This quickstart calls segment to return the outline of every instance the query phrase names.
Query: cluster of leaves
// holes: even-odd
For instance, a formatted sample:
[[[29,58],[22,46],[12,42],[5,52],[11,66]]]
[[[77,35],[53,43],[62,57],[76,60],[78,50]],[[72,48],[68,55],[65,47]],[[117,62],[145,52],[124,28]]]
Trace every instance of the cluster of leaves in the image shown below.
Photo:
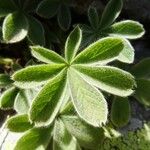
[[[39,88],[35,89],[22,89],[15,86],[14,87],[13,81],[9,75],[5,74],[0,74],[0,88],[5,88],[5,90],[2,94],[0,98],[0,108],[4,110],[8,110],[14,108],[17,113],[27,113],[27,111],[29,108],[32,101],[32,100],[36,94],[38,92]],[[14,64],[12,68],[13,68],[12,72],[17,71],[15,70],[21,69],[21,66]],[[26,64],[29,65],[30,65],[30,62]]]
[[[45,39],[44,30],[41,23],[36,18],[31,15],[31,13],[35,11],[35,8],[38,3],[38,1],[37,0],[33,0],[32,2],[25,0],[27,1],[17,0],[4,0],[6,1],[1,0],[0,3],[0,17],[5,17],[2,26],[2,33],[3,41],[7,43],[13,43],[18,42],[25,38],[27,36],[30,41],[35,44],[38,44],[43,45],[45,41],[44,41]]]
[[[95,7],[91,6],[89,7],[88,12],[88,19],[90,24],[88,25],[84,24],[80,24],[81,27],[83,31],[83,47],[87,45],[92,42],[104,37],[109,36],[120,36],[127,39],[135,39],[139,38],[144,35],[144,30],[143,26],[139,23],[135,21],[129,20],[121,21],[116,23],[115,21],[118,17],[121,12],[123,5],[123,1],[121,0],[117,0],[117,3],[115,0],[111,0],[107,5],[104,10],[101,16],[99,14]],[[127,45],[126,51],[128,51],[127,49],[131,47],[130,44],[131,43],[126,43]],[[132,63],[134,59],[133,57],[130,61],[130,63]]]
[[[57,13],[58,22],[59,26],[65,31],[69,29],[71,24],[71,15],[70,6],[72,6],[72,1],[63,0],[42,0],[44,1],[38,0],[31,0],[33,1],[25,0],[0,0],[0,18],[4,18],[2,25],[1,34],[2,34],[1,41],[5,43],[14,43],[23,40],[26,36],[31,43],[32,44],[45,45],[46,41],[46,35],[45,30],[47,30],[44,23],[40,23],[42,22],[36,17],[34,16],[37,14],[43,18],[50,18],[56,15]],[[49,33],[49,39],[52,35],[52,33]],[[52,37],[55,38],[55,36]]]
[[[49,64],[43,64],[32,66],[27,67],[18,71],[13,74],[12,79],[15,80],[14,85],[20,88],[35,88],[33,87],[44,85],[38,94],[34,99],[29,109],[27,109],[24,113],[28,112],[29,115],[17,116],[8,120],[8,127],[11,131],[11,127],[16,129],[13,131],[22,131],[22,128],[27,130],[33,123],[35,127],[51,126],[50,127],[52,131],[53,123],[57,125],[57,121],[61,117],[57,117],[62,107],[71,102],[77,114],[81,118],[90,125],[94,127],[100,127],[107,122],[107,118],[108,110],[106,101],[103,95],[97,88],[115,95],[122,96],[127,96],[133,93],[134,85],[135,87],[134,77],[127,72],[115,67],[110,66],[106,66],[106,64],[113,61],[117,59],[118,56],[124,47],[124,43],[122,39],[118,37],[108,37],[97,41],[89,46],[84,50],[78,54],[77,53],[81,42],[82,36],[82,32],[79,27],[76,27],[71,33],[68,38],[65,45],[65,58],[52,51],[39,46],[31,46],[31,52],[33,56],[43,62]],[[20,149],[19,144],[26,149],[26,145],[19,140],[16,146],[16,149]],[[61,133],[58,133],[59,128],[64,124],[60,123],[57,131],[57,136],[62,136]],[[3,95],[1,101],[5,101],[6,99]],[[67,115],[66,119],[70,119],[70,115]],[[37,144],[35,145],[32,144],[33,148],[36,148]],[[71,108],[70,104],[67,109]],[[71,131],[71,135],[75,132]],[[14,122],[16,123],[14,126]],[[48,140],[50,136],[49,134]],[[21,128],[20,130],[19,125]],[[54,136],[55,139],[55,133]]]
[[[105,9],[100,20],[96,8],[90,7],[88,11],[88,16],[91,26],[83,25],[76,26],[67,38],[62,55],[57,54],[54,50],[50,50],[41,46],[30,46],[32,56],[37,59],[39,63],[21,68],[13,73],[11,77],[5,74],[0,74],[0,86],[6,89],[0,98],[0,109],[15,109],[17,114],[6,121],[7,128],[11,131],[21,133],[21,137],[14,146],[13,150],[39,149],[43,150],[47,149],[62,150],[79,150],[83,148],[94,149],[100,149],[106,137],[105,134],[106,123],[109,122],[108,117],[108,105],[110,98],[109,94],[114,95],[111,110],[111,120],[114,125],[118,127],[126,125],[129,121],[131,111],[128,97],[135,92],[133,96],[146,106],[150,105],[148,92],[150,88],[149,79],[149,58],[144,60],[130,69],[131,73],[112,65],[114,61],[132,64],[134,60],[134,49],[127,39],[133,39],[140,38],[144,33],[143,26],[137,22],[128,20],[113,24],[120,13],[122,6],[122,0],[110,0]],[[64,30],[69,30],[71,23],[71,18],[70,7],[73,1],[63,0],[45,0],[41,1],[35,0],[30,1],[14,0],[10,1],[6,0],[4,3],[0,3],[0,16],[5,17],[2,27],[3,42],[12,43],[20,41],[26,37],[30,40],[32,44],[44,45],[45,41],[45,36],[42,24],[36,19],[32,17],[35,12],[42,17],[47,18],[51,18],[57,15],[58,24]],[[142,66],[146,66],[144,72]],[[82,37],[83,30],[83,39]]]
[[[108,150],[114,148],[120,150],[125,150],[129,149],[133,150],[136,149],[145,150],[149,150],[150,144],[150,123],[144,123],[144,125],[142,129],[138,130],[136,131],[138,132],[135,132],[131,131],[124,135],[123,135],[119,132],[111,128],[109,128],[109,133],[107,130],[107,139],[105,141],[103,146],[101,150]]]

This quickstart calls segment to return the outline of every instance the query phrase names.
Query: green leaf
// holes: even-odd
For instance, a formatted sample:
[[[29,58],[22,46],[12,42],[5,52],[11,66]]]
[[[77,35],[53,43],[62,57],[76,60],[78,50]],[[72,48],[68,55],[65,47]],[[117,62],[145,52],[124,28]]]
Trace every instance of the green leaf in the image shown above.
[[[96,42],[95,42],[88,47],[76,56],[76,57],[73,63],[77,63],[79,64],[83,63],[85,64],[89,63],[98,64],[102,64],[110,62],[116,59],[119,54],[123,49],[124,48],[123,41],[121,38],[118,38],[109,37],[101,39]]]
[[[70,92],[66,92],[63,99],[64,99],[64,100],[61,106],[59,113],[60,115],[60,113],[69,102],[70,100]],[[64,90],[69,91],[69,88],[67,83],[66,85],[66,89]]]
[[[7,120],[6,124],[8,129],[13,132],[23,132],[33,127],[33,126],[30,122],[28,118],[28,115],[26,114],[22,114],[24,115],[17,115],[12,117]]]
[[[150,107],[150,80],[144,79],[138,79],[136,80],[137,84],[137,88],[135,92],[135,96],[134,94],[135,97],[138,101],[146,106]]]
[[[10,88],[3,93],[0,98],[0,108],[3,109],[9,109],[13,108],[14,102],[15,99],[18,92],[18,89],[17,89],[13,87],[11,88]]]
[[[88,10],[88,18],[90,23],[93,29],[94,27],[94,29],[97,28],[98,28],[99,22],[99,16],[97,12],[96,8],[95,8],[91,6],[90,6]]]
[[[31,40],[32,43],[38,45],[44,45],[45,43],[45,39],[44,30],[42,24],[36,19],[34,17],[28,16],[28,20],[29,26],[28,36],[29,40]]]
[[[64,100],[65,95],[67,91],[66,90],[66,69],[65,69],[55,77],[50,80],[49,81],[42,89],[39,93],[35,98],[31,106],[30,113],[30,120],[36,124],[36,126],[45,126],[51,124],[55,118],[59,111],[62,104]]]
[[[114,125],[118,127],[122,127],[126,125],[129,121],[130,120],[131,112],[130,104],[128,100],[128,98],[126,98],[116,97],[113,101],[111,111],[111,120]]]
[[[130,20],[127,20],[123,21],[113,24],[111,28],[111,33],[112,31],[111,35],[114,35],[121,36],[128,39],[136,39],[142,37],[144,35],[145,31],[143,27],[143,25],[138,22]]]
[[[134,62],[134,49],[128,40],[124,39],[124,47],[122,51],[120,53],[118,57],[118,60],[125,63],[129,63],[130,64]]]
[[[66,65],[60,64],[48,64],[44,65],[38,65],[26,67],[25,69],[22,69],[13,74],[12,79],[16,81],[15,82],[14,84],[19,87],[24,88],[30,88],[43,84],[49,80],[51,78],[58,74],[65,66]]]
[[[62,109],[59,113],[61,115],[75,115],[76,113],[75,109],[71,100],[71,97],[68,102]]]
[[[13,13],[11,12],[15,11],[16,7],[14,3],[12,2],[14,1],[8,0],[0,0],[0,17],[3,17],[9,14],[9,13]]]
[[[132,67],[131,72],[136,78],[146,78],[150,79],[150,57],[142,59],[142,60],[138,63]]]
[[[61,5],[58,11],[58,13],[57,17],[58,23],[61,28],[61,29],[65,31],[69,29],[71,24],[71,13],[69,7],[65,5]]]
[[[34,57],[43,62],[48,63],[65,63],[65,62],[64,58],[59,55],[55,52],[51,50],[38,46],[31,46],[31,52]]]
[[[44,127],[46,128],[34,128],[26,132],[25,133],[18,141],[14,149],[15,150],[45,150],[48,145],[51,138],[52,127],[47,127],[49,128]]]
[[[20,90],[15,99],[14,107],[15,111],[17,111],[18,114],[27,114],[31,105],[31,103],[33,99],[38,92],[38,90],[28,89],[30,90],[25,89],[27,90]]]
[[[104,135],[103,130],[102,128],[96,128],[92,126],[91,126],[83,121],[83,120],[80,119],[76,116],[61,116],[61,118],[65,125],[68,131],[76,138],[80,145],[84,147],[89,149],[93,149],[95,150],[100,147],[104,139]]]
[[[55,123],[54,133],[53,142],[54,142],[53,145],[53,149],[56,150],[79,150],[79,146],[76,139],[68,132],[63,122],[59,119],[60,120],[56,120]]]
[[[67,39],[65,46],[65,57],[68,62],[71,62],[76,55],[78,50],[81,43],[82,37],[82,32],[80,28],[79,27],[78,25],[71,33]]]
[[[0,74],[0,87],[4,87],[8,85],[11,85],[13,82],[8,75],[4,74]]]
[[[109,27],[115,20],[119,15],[121,11],[123,4],[122,0],[110,0],[106,6],[104,11],[102,15],[100,26],[101,29]]]
[[[46,18],[50,18],[56,15],[58,11],[59,5],[59,1],[57,0],[44,0],[40,3],[39,4],[37,9],[37,13],[42,17]]]
[[[92,86],[83,79],[75,70],[71,69],[70,69],[68,73],[68,81],[70,89],[71,95],[72,100],[75,108],[79,116],[88,123],[96,127],[99,127],[106,123],[107,119],[108,110],[107,109],[107,104],[105,99],[101,93],[94,87]]]
[[[83,78],[85,79],[91,84],[103,90],[112,94],[117,95],[123,97],[124,97],[128,96],[132,94],[135,87],[135,83],[134,78],[131,74],[127,72],[117,68],[109,66],[93,66],[79,65],[75,65],[74,68],[78,70],[78,71],[82,73]]]
[[[4,41],[8,43],[13,43],[18,42],[24,39],[26,36],[28,32],[28,22],[26,18],[23,14],[19,12],[14,12],[16,13],[9,14],[4,20],[2,28],[3,36]]]

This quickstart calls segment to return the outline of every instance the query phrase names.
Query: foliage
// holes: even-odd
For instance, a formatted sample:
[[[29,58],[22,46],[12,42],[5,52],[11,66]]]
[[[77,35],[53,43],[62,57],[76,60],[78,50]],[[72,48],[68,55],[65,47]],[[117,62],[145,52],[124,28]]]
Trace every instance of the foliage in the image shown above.
[[[15,110],[18,114],[22,114],[27,113],[29,108],[31,104],[31,102],[33,98],[36,94],[38,91],[40,87],[39,87],[35,89],[22,89],[17,87],[12,83],[14,83],[10,76],[5,74],[0,74],[0,86],[1,88],[5,88],[5,91],[1,94],[0,99],[0,108],[4,110],[6,110],[15,109]],[[14,66],[12,72],[21,68],[20,66],[14,64]],[[29,62],[28,64],[30,64]]]
[[[108,36],[120,36],[127,39],[136,39],[142,37],[145,31],[144,30],[143,26],[139,23],[135,21],[129,20],[122,21],[115,23],[114,22],[117,18],[121,12],[123,1],[121,0],[116,0],[118,1],[112,0],[110,0],[106,7],[105,8],[103,14],[102,12],[102,17],[100,17],[97,10],[92,6],[89,7],[88,12],[88,18],[90,25],[82,24],[80,25],[83,31],[83,46],[84,48],[87,44],[92,42],[98,39]]]
[[[131,72],[133,73],[136,78],[137,86],[136,92],[135,92],[134,96],[138,101],[146,106],[150,106],[150,97],[149,93],[150,89],[150,58],[146,58],[144,59],[135,65],[131,68]]]
[[[57,16],[58,23],[61,28],[61,29],[66,30],[68,30],[70,28],[71,22],[71,12],[69,6],[73,5],[72,4],[72,0],[62,0],[64,1],[60,0],[42,0],[44,1],[40,2],[38,6],[36,12],[37,10],[37,12],[41,17],[48,18],[54,17],[56,14]]]
[[[121,150],[128,149],[135,149],[127,145],[132,141],[135,147],[144,150],[149,146],[149,125],[145,124],[144,128],[136,133],[130,133],[124,136],[115,130],[126,125],[130,120],[131,112],[129,96],[134,96],[138,101],[146,106],[150,106],[149,99],[150,101],[149,92],[150,87],[149,76],[150,75],[149,68],[150,59],[146,58],[137,64],[130,66],[126,65],[134,62],[134,49],[128,40],[142,37],[145,32],[143,26],[138,22],[130,20],[121,21],[116,23],[115,22],[119,15],[123,6],[123,0],[110,0],[106,6],[100,18],[97,9],[90,5],[88,12],[88,18],[90,25],[79,23],[68,36],[68,32],[71,27],[71,7],[73,7],[73,1],[63,0],[6,0],[3,2],[0,0],[0,16],[2,19],[2,37],[0,34],[0,40],[7,45],[9,44],[14,45],[24,39],[26,45],[30,47],[31,54],[34,58],[35,62],[27,62],[23,69],[20,65],[12,65],[12,58],[8,61],[0,56],[0,61],[5,60],[5,64],[11,64],[10,68],[0,75],[0,88],[4,91],[0,97],[0,108],[4,110],[14,109],[16,114],[8,118],[4,125],[13,135],[20,135],[10,148],[16,150],[37,149],[44,150],[48,149],[61,150],[70,150],[92,149],[96,150],[117,148]],[[119,67],[121,63],[126,63],[124,67]],[[2,147],[6,150],[4,141]],[[141,138],[144,139],[140,145]],[[114,125],[109,126],[110,122]],[[6,142],[10,141],[6,138]],[[25,52],[30,55],[28,51]]]
[[[44,85],[38,94],[35,96],[30,108],[29,109],[29,120],[36,126],[28,132],[17,142],[16,149],[22,147],[22,149],[27,149],[26,145],[22,139],[27,138],[31,134],[32,135],[37,127],[48,126],[52,127],[54,120],[57,126],[59,126],[56,119],[60,110],[61,110],[62,105],[65,106],[71,96],[71,100],[76,111],[80,118],[81,118],[89,124],[92,125],[90,128],[99,127],[106,123],[108,113],[106,100],[100,91],[95,87],[97,87],[107,92],[120,96],[127,96],[133,93],[133,89],[135,85],[134,78],[131,74],[115,67],[106,66],[107,63],[113,60],[115,60],[124,47],[124,42],[123,44],[122,38],[114,37],[110,37],[99,40],[89,46],[84,50],[78,54],[76,54],[78,49],[80,45],[82,33],[79,27],[76,27],[71,33],[68,38],[66,42],[65,49],[65,59],[56,53],[50,50],[38,46],[31,46],[33,56],[44,62],[48,64],[30,66],[15,72],[12,77],[13,80],[15,80],[14,85],[21,88],[32,88],[40,85]],[[17,127],[16,132],[28,129],[29,125],[28,119],[26,120],[20,116],[16,116],[15,118],[8,120],[8,125],[9,129],[14,131],[13,123]],[[34,146],[32,142],[32,147],[35,148],[39,146],[41,142],[36,142]],[[64,125],[60,121],[60,127],[65,129]],[[42,134],[40,130],[36,130],[37,134]],[[114,49],[116,50],[112,53],[108,53]],[[71,141],[77,144],[76,140]],[[99,66],[95,66],[95,64],[99,64]],[[101,76],[97,76],[97,74],[101,74]],[[69,129],[71,127],[66,124]],[[71,134],[75,133],[71,130]],[[86,124],[82,126],[88,126]],[[60,138],[54,136],[54,138]],[[77,137],[82,135],[76,135]],[[70,115],[69,120],[71,121]],[[22,125],[22,120],[24,121]],[[19,130],[19,126],[21,127]]]
[[[20,1],[16,2],[15,0],[4,0],[6,1],[0,0],[0,17],[5,17],[3,22],[2,29],[3,37],[3,41],[7,43],[13,43],[18,42],[22,40],[27,36],[28,36],[28,39],[34,44],[44,45],[45,39],[44,30],[41,23],[37,19],[30,15],[34,10],[37,4],[38,4],[38,0],[34,0],[30,3],[31,2],[27,0],[25,1]]]
[[[111,130],[111,137],[108,137],[104,142],[104,144],[102,148],[100,149],[105,150],[112,149],[114,148],[120,150],[125,150],[129,149],[134,150],[140,149],[141,150],[149,150],[150,144],[150,125],[149,123],[145,123],[142,129],[140,129],[136,132],[130,131],[127,134],[123,135],[119,132],[114,130]]]
[[[68,38],[65,47],[65,59],[60,56],[52,51],[45,49],[41,47],[31,47],[33,56],[44,62],[49,64],[43,65],[38,65],[25,68],[18,71],[12,76],[12,79],[15,80],[15,85],[22,88],[30,88],[38,85],[45,84],[41,90],[35,98],[32,104],[29,115],[31,121],[35,123],[37,126],[50,125],[58,114],[60,108],[63,103],[65,95],[69,95],[79,116],[90,124],[97,127],[104,123],[105,125],[107,118],[107,108],[106,101],[100,91],[97,90],[93,85],[107,92],[120,96],[127,96],[133,93],[133,89],[135,85],[133,76],[126,72],[121,70],[114,67],[106,66],[95,66],[95,64],[99,64],[99,65],[103,62],[107,63],[115,59],[119,53],[123,48],[123,43],[121,38],[106,38],[98,41],[94,43],[88,47],[76,56],[77,51],[80,45],[82,33],[78,26],[72,32]],[[114,50],[116,50],[111,54],[107,52]],[[95,112],[91,114],[91,110],[95,109]],[[102,75],[98,77],[96,74]],[[110,42],[111,46],[108,44]],[[91,66],[87,65],[90,64]]]
[[[114,125],[118,127],[122,127],[126,125],[128,123],[130,119],[131,111],[130,104],[128,98],[116,97],[113,101],[111,111],[111,120]]]

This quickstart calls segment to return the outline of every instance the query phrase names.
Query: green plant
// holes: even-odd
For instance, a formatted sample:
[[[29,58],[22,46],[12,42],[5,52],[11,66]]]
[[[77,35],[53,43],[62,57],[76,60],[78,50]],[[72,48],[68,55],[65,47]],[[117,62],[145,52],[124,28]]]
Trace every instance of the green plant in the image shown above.
[[[37,5],[40,0],[33,0],[31,1],[27,0],[23,1],[15,0],[4,0],[6,1],[0,0],[0,17],[5,17],[3,22],[2,29],[2,33],[3,41],[6,43],[13,43],[18,42],[22,40],[27,36],[30,41],[34,44],[44,45],[45,41],[44,30],[42,24],[36,18],[31,15],[32,12],[34,12]]]
[[[115,97],[112,103],[111,112],[111,120],[113,124],[117,127],[121,127],[125,126],[129,122],[131,114],[131,110],[129,100],[126,96],[126,98],[119,97]]]
[[[134,50],[130,43],[126,39],[136,39],[142,37],[145,32],[143,26],[138,22],[130,20],[121,21],[116,23],[114,23],[121,11],[123,5],[123,1],[121,0],[110,0],[106,7],[105,6],[104,13],[103,11],[101,18],[99,15],[95,7],[90,6],[88,10],[88,18],[90,25],[82,24],[80,24],[80,26],[83,31],[83,35],[82,48],[95,41],[104,37],[111,36],[119,36],[123,38],[125,38],[124,40],[125,45],[126,45],[123,52],[120,55],[119,60],[124,62],[127,63],[133,63],[134,59]]]
[[[45,85],[40,92],[33,102],[30,111],[30,117],[31,121],[35,122],[37,126],[48,125],[52,123],[60,108],[63,103],[63,97],[67,92],[72,98],[73,103],[80,117],[82,118],[90,124],[94,126],[101,126],[101,124],[106,122],[107,118],[107,107],[106,102],[103,96],[93,85],[105,91],[115,95],[122,96],[127,96],[133,93],[133,89],[135,85],[134,78],[133,76],[126,72],[114,67],[106,66],[107,63],[117,58],[118,55],[122,50],[124,46],[121,38],[106,38],[98,41],[94,43],[88,47],[76,56],[77,51],[80,45],[82,35],[80,30],[77,26],[74,31],[70,35],[67,40],[65,47],[65,59],[54,52],[43,48],[38,46],[31,47],[32,51],[32,55],[38,59],[49,64],[39,65],[28,67],[17,72],[12,76],[12,79],[15,80],[14,84],[19,87],[24,88],[32,88],[39,85],[44,84]],[[91,109],[95,109],[95,113],[91,114]],[[54,97],[55,97],[55,101],[52,101]],[[100,66],[95,66],[96,63]],[[68,87],[70,92],[68,92]]]
[[[128,71],[130,72],[134,75],[136,82],[137,86],[133,95],[133,97],[146,107],[149,107],[150,105],[150,97],[149,93],[150,89],[150,78],[149,80],[150,72],[150,58],[146,58],[144,59],[143,59],[138,63],[132,66]],[[126,98],[116,97],[113,101],[111,109],[111,120],[115,126],[119,127],[123,127],[124,126],[129,122],[131,114],[129,99],[130,101],[130,98]],[[123,109],[120,109],[121,108]]]
[[[81,26],[83,30],[84,39],[83,42],[86,42],[85,45],[98,39],[108,36],[120,36],[124,38],[131,39],[136,39],[141,37],[144,33],[145,32],[143,26],[139,23],[135,21],[129,20],[122,21],[115,23],[114,23],[115,21],[118,17],[121,12],[123,5],[123,1],[121,0],[116,0],[118,1],[112,0],[110,0],[108,4],[106,6],[103,12],[101,18],[99,15],[96,9],[92,6],[89,7],[88,12],[88,18],[90,25],[83,24],[83,26],[81,23]]]
[[[61,113],[59,117],[52,126],[48,127],[40,128],[31,127],[33,126],[28,120],[27,115],[18,115],[7,120],[7,126],[11,132],[16,132],[12,134],[15,136],[19,133],[20,133],[17,138],[17,144],[14,140],[12,145],[11,142],[6,140],[2,146],[5,150],[10,147],[14,149],[24,150],[27,148],[37,149],[40,148],[44,150],[45,150],[47,146],[47,150],[50,149],[64,149],[81,150],[80,146],[87,148],[94,149],[99,148],[104,139],[104,133],[103,129],[93,127],[86,123],[78,117],[73,113],[69,112],[67,108],[67,113],[66,110]],[[29,130],[24,133],[22,132],[26,130]],[[21,138],[18,141],[18,137]]]
[[[0,31],[0,40],[11,45],[27,37],[31,42],[26,43],[27,47],[31,44],[37,46],[30,46],[32,56],[35,58],[35,63],[29,62],[25,65],[26,62],[21,62],[25,69],[15,64],[6,71],[8,74],[0,74],[0,87],[3,92],[0,98],[0,109],[14,109],[17,113],[13,116],[9,116],[4,124],[4,128],[9,130],[8,136],[4,137],[0,149],[5,150],[9,149],[20,150],[35,149],[46,150],[52,149],[55,150],[84,150],[91,149],[95,150],[106,149],[121,149],[119,150],[129,149],[134,150],[134,146],[144,150],[149,146],[149,128],[146,124],[143,132],[133,133],[126,136],[131,140],[129,142],[117,129],[124,126],[130,121],[131,114],[130,101],[130,96],[133,96],[140,102],[146,106],[150,107],[149,98],[149,91],[150,87],[149,78],[149,66],[150,60],[148,57],[132,67],[126,65],[134,62],[134,49],[127,39],[136,39],[141,37],[145,32],[143,27],[140,23],[130,20],[114,23],[121,11],[123,3],[122,0],[110,0],[100,18],[97,11],[94,7],[90,6],[88,10],[88,18],[91,26],[80,24],[73,30],[66,40],[67,32],[70,28],[71,24],[71,13],[70,9],[74,1],[62,0],[15,0],[0,2],[0,17],[5,17],[2,26],[2,37]],[[0,59],[0,64],[12,64],[12,59],[3,59],[3,55]],[[17,139],[10,144],[9,142],[12,137],[7,138],[10,134]],[[51,18],[57,15],[57,22]],[[139,145],[140,138],[144,139],[141,145]],[[44,45],[47,49],[38,45]],[[138,139],[138,142],[131,139]],[[133,146],[128,145],[133,142]]]
[[[28,110],[32,101],[32,100],[38,91],[39,88],[33,89],[22,89],[15,86],[9,75],[5,74],[0,74],[0,87],[5,89],[1,95],[0,98],[0,109],[4,110],[15,109],[15,111],[19,114],[29,113],[28,112]],[[21,68],[22,67],[14,64],[14,68],[13,72]],[[29,66],[29,63],[28,64]]]
[[[109,130],[107,130],[107,134],[106,137],[107,137],[104,142],[102,147],[101,150],[116,149],[121,150],[125,150],[129,149],[134,150],[140,149],[141,150],[149,150],[150,144],[150,124],[149,122],[144,124],[142,128],[143,129],[139,129],[135,132],[131,131],[127,132],[129,133],[123,134],[118,131],[113,129],[114,128],[109,128]]]
[[[57,17],[58,23],[60,27],[61,28],[66,31],[67,30],[70,28],[71,22],[71,15],[70,8],[69,8],[72,4],[72,0],[42,0],[44,1],[40,2],[37,8],[37,13],[42,17],[47,18],[51,18],[55,16],[57,13]]]
[[[105,38],[94,43],[78,54],[77,54],[81,41],[82,33],[79,27],[76,27],[71,33],[66,41],[65,50],[65,59],[59,55],[52,51],[38,46],[32,46],[31,51],[33,56],[43,62],[48,63],[34,66],[29,66],[14,73],[11,79],[15,80],[14,84],[18,87],[23,88],[32,88],[36,86],[44,85],[38,94],[34,99],[29,110],[29,119],[24,120],[24,115],[21,117],[17,116],[8,120],[8,128],[13,131],[17,127],[16,131],[20,131],[24,126],[28,128],[31,123],[35,126],[34,128],[30,130],[18,141],[15,149],[26,149],[31,146],[33,150],[42,144],[45,148],[49,142],[52,132],[50,132],[55,125],[53,139],[56,144],[63,148],[63,144],[68,136],[70,142],[71,138],[73,141],[65,146],[70,147],[72,143],[77,147],[77,142],[72,136],[79,138],[84,147],[89,142],[91,146],[91,141],[81,139],[84,134],[79,135],[73,130],[81,130],[78,126],[78,117],[72,118],[69,114],[65,117],[58,115],[62,108],[68,103],[72,102],[74,106],[67,106],[67,110],[71,110],[74,108],[79,117],[87,123],[81,123],[82,128],[93,128],[90,130],[97,130],[106,123],[108,111],[106,101],[103,95],[97,88],[115,95],[122,96],[127,96],[133,93],[133,91],[135,84],[134,77],[129,73],[114,67],[106,66],[107,63],[116,59],[124,47],[123,39],[115,37]],[[37,134],[36,139],[38,136],[39,140],[37,143],[35,138],[30,139],[33,134]],[[47,138],[42,136],[47,131]],[[75,122],[75,126],[72,130],[73,122]],[[69,131],[64,131],[66,127]],[[42,127],[46,126],[42,129],[37,127]],[[70,125],[66,124],[66,120]],[[100,136],[102,134],[98,134],[98,138]],[[92,145],[92,149],[96,147]],[[22,128],[19,130],[19,126]]]
[[[124,48],[118,57],[118,60],[122,62],[131,64],[134,60],[134,49],[130,43],[127,39],[131,40],[136,39],[142,37],[145,32],[143,26],[138,22],[130,20],[121,21],[116,23],[114,23],[115,21],[118,17],[122,9],[123,4],[123,0],[110,0],[106,6],[100,18],[99,13],[98,15],[97,9],[92,6],[89,7],[88,12],[88,18],[90,25],[82,24],[80,24],[80,26],[83,31],[83,38],[81,46],[81,49],[92,42],[97,40],[108,36],[113,37],[122,37],[122,38],[124,42]],[[129,98],[125,98],[115,97],[113,101],[111,109],[111,120],[114,124],[115,126],[120,127],[124,126],[129,122],[131,113],[130,110]],[[140,101],[145,101],[145,105],[149,107],[149,98],[148,94],[149,88],[149,80],[143,79],[137,79],[137,87],[136,92],[134,97]],[[149,68],[145,68],[145,71],[149,72]],[[139,71],[139,72],[143,72],[142,67]],[[122,109],[119,108],[123,105]],[[135,76],[136,78],[136,74],[133,73]],[[126,111],[126,113],[123,112]],[[119,100],[121,99],[122,101]]]
[[[149,93],[150,89],[150,58],[146,58],[140,61],[140,62],[136,64],[132,67],[130,72],[132,72],[136,79],[137,87],[136,91],[134,95],[135,98],[141,103],[148,107],[150,106],[150,97]]]

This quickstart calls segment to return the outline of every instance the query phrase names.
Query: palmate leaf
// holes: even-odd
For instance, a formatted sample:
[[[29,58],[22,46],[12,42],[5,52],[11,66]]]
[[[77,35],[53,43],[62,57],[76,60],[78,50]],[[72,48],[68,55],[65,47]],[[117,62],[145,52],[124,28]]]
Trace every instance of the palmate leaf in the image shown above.
[[[128,98],[126,98],[116,97],[113,101],[111,111],[111,120],[115,126],[119,127],[123,127],[124,126],[128,123],[131,115],[130,104],[128,100]]]
[[[71,24],[71,13],[69,7],[66,5],[61,5],[58,11],[57,17],[58,23],[61,28],[61,29],[65,31],[69,29]]]
[[[133,92],[135,87],[135,83],[134,78],[131,74],[127,72],[117,68],[109,66],[95,66],[78,65],[74,65],[74,68],[78,70],[78,71],[82,73],[82,77],[87,80],[90,84],[94,85],[102,90],[103,90],[112,94],[117,95],[123,97],[125,97],[131,95]]]
[[[9,109],[13,108],[14,103],[16,96],[18,92],[18,89],[13,87],[8,89],[4,92],[3,93],[0,98],[0,108],[3,109]]]
[[[90,63],[95,64],[102,64],[110,62],[116,59],[120,52],[123,50],[124,46],[122,38],[118,38],[109,37],[101,39],[96,42],[95,42],[88,47],[76,56],[76,57],[73,63],[78,64],[86,64]]]
[[[51,138],[52,127],[51,126],[47,128],[46,127],[44,128],[35,128],[28,130],[30,131],[25,132],[25,134],[18,140],[16,145],[14,149],[15,150],[30,150],[30,149],[34,150],[38,149],[36,150],[45,150],[48,145]]]
[[[9,131],[16,132],[23,132],[33,127],[33,124],[30,123],[29,119],[27,114],[22,114],[24,115],[17,115],[12,117],[7,120],[6,125],[9,130]]]
[[[44,45],[45,43],[45,39],[44,30],[42,25],[38,20],[31,16],[28,16],[28,18],[29,28],[28,35],[29,41],[30,39],[33,44]]]
[[[128,39],[135,39],[139,38],[143,36],[145,32],[143,27],[144,26],[139,23],[135,21],[130,20],[126,20],[124,21],[123,21],[116,23],[111,26],[111,32],[113,32],[109,34],[112,35],[121,36]]]
[[[71,134],[72,135],[76,138],[80,145],[86,148],[95,150],[96,149],[100,148],[101,145],[104,139],[104,133],[102,128],[96,128],[92,126],[91,126],[76,116],[63,115],[62,114],[61,119],[65,125],[67,129]]]
[[[2,28],[3,37],[4,41],[8,43],[12,43],[17,42],[23,40],[26,36],[28,32],[28,22],[25,16],[20,12],[15,12],[13,13],[8,15],[4,20]]]
[[[58,113],[59,110],[64,100],[65,95],[67,91],[66,84],[66,69],[65,69],[55,77],[53,78],[46,84],[35,98],[31,106],[30,113],[30,120],[35,123],[36,126],[45,126],[51,124],[55,118]]]
[[[45,63],[65,63],[65,62],[64,58],[59,55],[53,51],[45,48],[44,47],[36,46],[31,46],[31,52],[34,57],[41,61]]]
[[[56,75],[63,69],[65,65],[61,64],[48,64],[44,65],[39,65],[26,67],[25,69],[22,69],[18,71],[14,74],[13,73],[12,79],[16,81],[15,82],[14,84],[19,87],[24,88],[30,88],[40,85],[44,83],[48,80]]]
[[[110,0],[107,5],[103,12],[100,24],[100,27],[101,29],[106,28],[112,24],[119,15],[121,11],[123,5],[123,1],[121,0]]]
[[[71,33],[67,39],[65,46],[65,56],[67,61],[69,62],[73,61],[72,60],[75,56],[78,50],[81,43],[82,36],[82,32],[80,28],[77,26]]]
[[[40,3],[39,4],[37,10],[36,10],[38,14],[42,17],[46,18],[50,18],[56,15],[57,12],[59,7],[59,0],[44,0]]]
[[[9,14],[9,13],[13,13],[11,12],[15,11],[16,6],[15,5],[13,2],[14,1],[8,0],[0,0],[0,17],[3,17]]]
[[[146,106],[150,107],[150,80],[144,79],[138,79],[136,80],[137,84],[137,88],[134,96],[138,101]]]
[[[63,122],[59,119],[60,120],[56,120],[55,123],[54,131],[53,142],[53,150],[81,150],[78,144],[76,139],[69,133],[65,126]]]
[[[142,60],[138,63],[131,68],[131,73],[137,78],[146,78],[150,79],[150,57],[142,59]]]
[[[124,47],[122,51],[120,53],[118,57],[118,60],[125,63],[129,63],[129,64],[133,63],[134,59],[134,49],[128,40],[124,39],[123,38],[124,42]]]
[[[0,74],[0,87],[4,87],[12,84],[14,82],[10,79],[9,75],[4,74]]]
[[[105,124],[107,120],[107,113],[108,115],[107,105],[106,101],[103,96],[96,88],[92,86],[83,79],[75,70],[71,69],[70,69],[68,73],[68,81],[70,89],[71,97],[75,108],[79,116],[84,120],[90,124],[96,127],[102,126],[102,124]]]

